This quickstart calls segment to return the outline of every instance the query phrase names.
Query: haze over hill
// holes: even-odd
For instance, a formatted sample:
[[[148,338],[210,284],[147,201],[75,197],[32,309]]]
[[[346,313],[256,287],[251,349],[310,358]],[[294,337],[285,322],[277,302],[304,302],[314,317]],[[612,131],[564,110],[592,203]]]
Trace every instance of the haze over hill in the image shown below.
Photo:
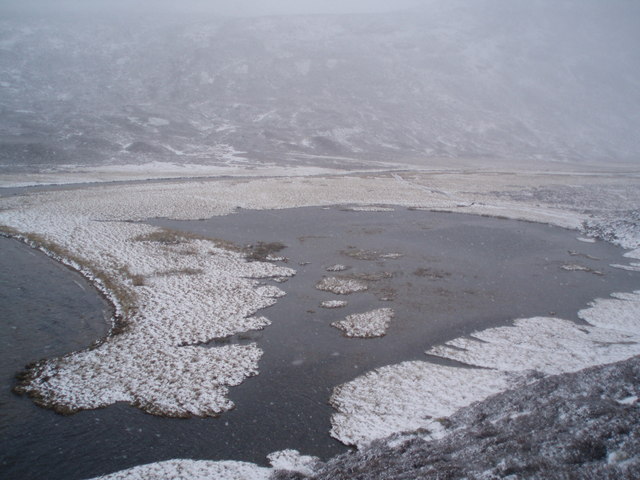
[[[482,164],[486,159],[571,161],[586,162],[639,160],[640,140],[640,5],[633,1],[482,1],[424,2],[423,6],[394,13],[220,17],[201,13],[149,16],[119,11],[111,15],[95,13],[30,15],[13,13],[0,22],[0,167],[3,172],[38,171],[57,165],[135,164],[154,160],[181,163],[257,162],[262,161],[330,166],[355,160],[365,165],[372,161],[409,162],[429,166],[430,159],[467,158]]]

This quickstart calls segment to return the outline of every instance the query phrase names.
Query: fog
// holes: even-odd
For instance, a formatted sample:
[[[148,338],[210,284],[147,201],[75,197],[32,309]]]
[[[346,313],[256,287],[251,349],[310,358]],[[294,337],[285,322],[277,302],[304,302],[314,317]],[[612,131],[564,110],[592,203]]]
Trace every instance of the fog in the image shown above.
[[[544,0],[311,1],[287,0],[225,2],[192,0],[186,2],[58,1],[4,2],[0,32],[0,168],[40,170],[54,164],[142,163],[153,160],[180,163],[224,163],[240,151],[249,162],[271,161],[298,165],[305,162],[358,162],[361,166],[377,160],[429,164],[436,159],[469,159],[481,166],[492,159],[515,161],[592,162],[639,161],[640,150],[640,1]]]
[[[25,13],[47,13],[58,12],[87,13],[96,12],[129,13],[133,12],[146,14],[163,13],[203,13],[226,16],[294,15],[299,14],[320,14],[375,13],[400,10],[421,5],[419,0],[236,0],[231,2],[226,0],[183,0],[179,2],[172,0],[61,0],[54,2],[47,0],[3,0],[0,4],[0,10]]]

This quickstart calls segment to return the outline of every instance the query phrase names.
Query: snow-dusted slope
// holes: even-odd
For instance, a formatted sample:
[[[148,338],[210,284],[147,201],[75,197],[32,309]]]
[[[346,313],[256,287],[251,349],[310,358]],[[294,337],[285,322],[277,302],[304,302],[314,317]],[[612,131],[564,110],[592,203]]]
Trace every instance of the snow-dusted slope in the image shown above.
[[[620,363],[592,368],[575,373],[549,377],[524,387],[499,394],[460,411],[447,419],[442,419],[442,434],[439,440],[430,440],[424,431],[376,442],[367,448],[331,459],[312,476],[288,476],[283,472],[271,477],[275,479],[304,478],[339,480],[391,478],[396,479],[466,479],[470,478],[485,479],[512,478],[523,479],[564,479],[568,478],[599,479],[636,479],[640,473],[638,424],[640,419],[638,381],[640,360],[636,357]]]
[[[145,19],[5,18],[0,24],[0,159],[3,168],[39,170],[52,165],[101,162],[136,163],[152,160],[237,166],[264,160],[290,161],[297,164],[354,165],[347,160],[410,160],[425,163],[446,157],[572,160],[635,159],[640,149],[638,137],[640,88],[636,80],[640,71],[640,12],[636,2],[566,1],[513,2],[486,0],[480,2],[430,1],[417,11],[384,15],[298,16],[231,19]]]

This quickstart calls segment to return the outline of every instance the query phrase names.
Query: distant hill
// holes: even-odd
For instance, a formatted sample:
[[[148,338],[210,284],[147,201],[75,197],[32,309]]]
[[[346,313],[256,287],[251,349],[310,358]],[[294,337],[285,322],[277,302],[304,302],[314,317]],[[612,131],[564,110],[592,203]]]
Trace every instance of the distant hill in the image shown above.
[[[395,14],[234,18],[145,18],[17,17],[0,20],[0,169],[34,171],[59,164],[136,163],[150,159],[192,163],[239,162],[238,151],[250,161],[309,162],[346,162],[345,157],[360,160],[410,161],[428,165],[430,158],[446,158],[575,161],[640,160],[640,3],[633,1],[429,1],[420,9]]]

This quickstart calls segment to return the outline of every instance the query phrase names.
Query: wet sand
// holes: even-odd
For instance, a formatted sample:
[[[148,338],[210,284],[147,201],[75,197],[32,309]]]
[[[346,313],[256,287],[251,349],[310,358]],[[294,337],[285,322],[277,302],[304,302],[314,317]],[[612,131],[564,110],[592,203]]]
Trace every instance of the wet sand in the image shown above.
[[[2,473],[8,478],[31,478],[47,474],[48,478],[80,479],[153,461],[175,458],[248,460],[264,465],[266,453],[285,448],[298,448],[301,452],[327,458],[347,449],[328,435],[331,410],[327,402],[333,387],[377,367],[406,360],[425,359],[425,349],[478,329],[507,324],[516,318],[552,314],[577,321],[576,312],[596,297],[637,288],[640,274],[610,268],[608,263],[625,263],[622,250],[602,242],[591,244],[576,241],[576,233],[543,225],[470,216],[398,209],[393,212],[355,212],[338,208],[303,208],[262,212],[248,211],[201,221],[155,220],[155,224],[227,240],[240,245],[279,241],[288,246],[281,253],[298,275],[278,286],[288,293],[264,313],[273,323],[269,328],[216,342],[256,342],[264,351],[259,375],[232,389],[230,396],[238,408],[215,419],[176,420],[153,417],[124,405],[62,417],[36,407],[27,399],[9,395],[3,417]],[[26,281],[35,290],[22,296],[11,293],[2,301],[14,309],[2,326],[17,318],[28,331],[48,325],[56,318],[73,321],[82,314],[29,312],[33,305],[42,304],[36,295],[40,291],[56,298],[79,287],[73,282],[53,281],[46,268],[28,264],[20,269],[28,277],[41,278],[44,284]],[[329,324],[350,314],[384,307],[393,308],[396,313],[386,336],[376,339],[349,339]],[[57,351],[43,352],[43,338],[26,336],[32,347],[18,347],[17,353],[2,353],[16,356],[10,368],[19,369],[23,363],[86,346],[103,333],[87,333],[77,344],[67,343],[67,334],[78,329],[67,322],[56,343]],[[368,282],[370,290],[341,297],[315,289],[315,284],[325,276],[384,274],[392,277]],[[2,240],[3,263],[29,255],[33,252],[8,240]],[[98,302],[90,308],[94,328],[106,330],[105,307],[95,291],[89,294]],[[348,300],[348,306],[340,309],[320,309],[322,300]],[[604,274],[562,270],[566,264],[580,264]],[[13,284],[12,266],[2,266],[3,286]],[[351,268],[344,272],[326,272],[326,268],[339,262]],[[51,309],[70,305],[71,300],[65,300]],[[69,276],[74,274],[44,258]],[[403,254],[397,259],[383,256],[391,253]],[[573,255],[569,251],[600,259]]]

